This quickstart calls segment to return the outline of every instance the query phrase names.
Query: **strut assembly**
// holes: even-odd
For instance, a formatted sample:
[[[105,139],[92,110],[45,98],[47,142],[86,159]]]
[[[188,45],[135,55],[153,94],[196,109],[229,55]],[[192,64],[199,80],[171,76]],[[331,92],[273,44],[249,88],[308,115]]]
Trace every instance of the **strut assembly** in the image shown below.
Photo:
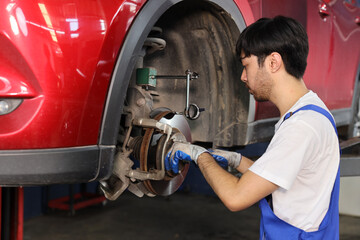
[[[156,79],[186,79],[186,97],[185,108],[183,113],[187,118],[191,120],[195,120],[199,117],[201,112],[206,109],[199,107],[194,103],[189,103],[190,95],[190,81],[199,78],[199,74],[190,70],[189,69],[185,71],[185,75],[157,75],[157,72],[155,68],[137,68],[137,84],[146,87],[144,88],[152,87],[156,87]]]

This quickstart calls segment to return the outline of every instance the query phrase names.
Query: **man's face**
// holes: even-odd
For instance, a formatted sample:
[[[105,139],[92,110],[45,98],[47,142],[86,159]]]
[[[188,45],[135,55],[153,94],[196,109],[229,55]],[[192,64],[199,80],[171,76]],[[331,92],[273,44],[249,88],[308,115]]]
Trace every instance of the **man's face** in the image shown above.
[[[273,82],[270,75],[265,66],[266,58],[264,64],[260,67],[258,63],[258,58],[253,55],[246,57],[242,54],[241,57],[241,61],[244,68],[241,77],[241,79],[246,85],[249,90],[249,93],[253,95],[255,99],[260,102],[267,101],[271,98],[270,97],[273,85]]]

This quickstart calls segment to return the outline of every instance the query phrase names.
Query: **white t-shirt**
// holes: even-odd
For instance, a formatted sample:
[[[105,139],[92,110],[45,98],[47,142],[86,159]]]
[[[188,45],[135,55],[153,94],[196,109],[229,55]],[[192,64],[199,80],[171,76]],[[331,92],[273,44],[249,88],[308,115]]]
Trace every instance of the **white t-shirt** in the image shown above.
[[[331,122],[323,115],[312,110],[304,110],[296,113],[285,121],[281,118],[275,126],[275,133],[266,151],[249,169],[256,174],[266,179],[280,187],[272,194],[273,204],[273,208],[275,215],[284,221],[296,227],[309,232],[317,230],[325,215],[329,206],[330,198],[338,169],[340,157],[339,152],[339,142]],[[293,112],[302,107],[309,104],[313,104],[328,110],[326,106],[314,92],[310,91],[300,99],[288,112]]]

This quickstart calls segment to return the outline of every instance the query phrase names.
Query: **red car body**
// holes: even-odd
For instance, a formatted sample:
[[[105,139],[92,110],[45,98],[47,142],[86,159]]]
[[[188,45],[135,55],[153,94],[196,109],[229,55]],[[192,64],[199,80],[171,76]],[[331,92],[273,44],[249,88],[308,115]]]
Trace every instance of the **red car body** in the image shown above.
[[[183,1],[160,0],[118,0],[86,1],[80,0],[58,1],[45,0],[41,2],[4,0],[0,4],[0,99],[21,99],[22,103],[13,111],[0,117],[0,185],[25,185],[93,181],[107,178],[111,172],[122,108],[130,76],[135,64],[134,60],[151,28],[168,10]],[[294,17],[305,25],[309,35],[310,51],[306,73],[304,79],[308,87],[318,93],[332,111],[339,126],[351,125],[357,100],[355,95],[359,78],[360,48],[360,1],[319,1],[315,0],[301,1],[268,0],[250,1],[241,0],[227,1],[195,1],[199,4],[215,5],[231,17],[240,30],[260,17],[270,17],[281,14]],[[272,132],[270,127],[279,116],[277,110],[269,103],[258,104],[249,96],[247,123],[245,128],[253,131],[246,131],[246,136],[227,145],[242,145],[263,140],[271,136]],[[258,134],[264,129],[263,135]]]

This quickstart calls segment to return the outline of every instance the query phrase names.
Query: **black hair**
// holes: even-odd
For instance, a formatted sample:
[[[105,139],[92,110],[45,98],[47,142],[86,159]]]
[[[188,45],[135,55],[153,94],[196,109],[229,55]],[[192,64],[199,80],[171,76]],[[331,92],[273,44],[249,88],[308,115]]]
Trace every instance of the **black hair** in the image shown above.
[[[237,43],[236,50],[238,55],[241,56],[242,51],[247,58],[251,55],[254,55],[258,57],[258,62],[260,67],[264,62],[266,57],[273,52],[278,52],[282,57],[286,71],[291,75],[299,79],[303,77],[307,64],[307,58],[309,50],[308,39],[305,29],[299,22],[294,19],[282,16],[278,16],[272,19],[268,18],[261,18],[249,26],[241,33]]]

